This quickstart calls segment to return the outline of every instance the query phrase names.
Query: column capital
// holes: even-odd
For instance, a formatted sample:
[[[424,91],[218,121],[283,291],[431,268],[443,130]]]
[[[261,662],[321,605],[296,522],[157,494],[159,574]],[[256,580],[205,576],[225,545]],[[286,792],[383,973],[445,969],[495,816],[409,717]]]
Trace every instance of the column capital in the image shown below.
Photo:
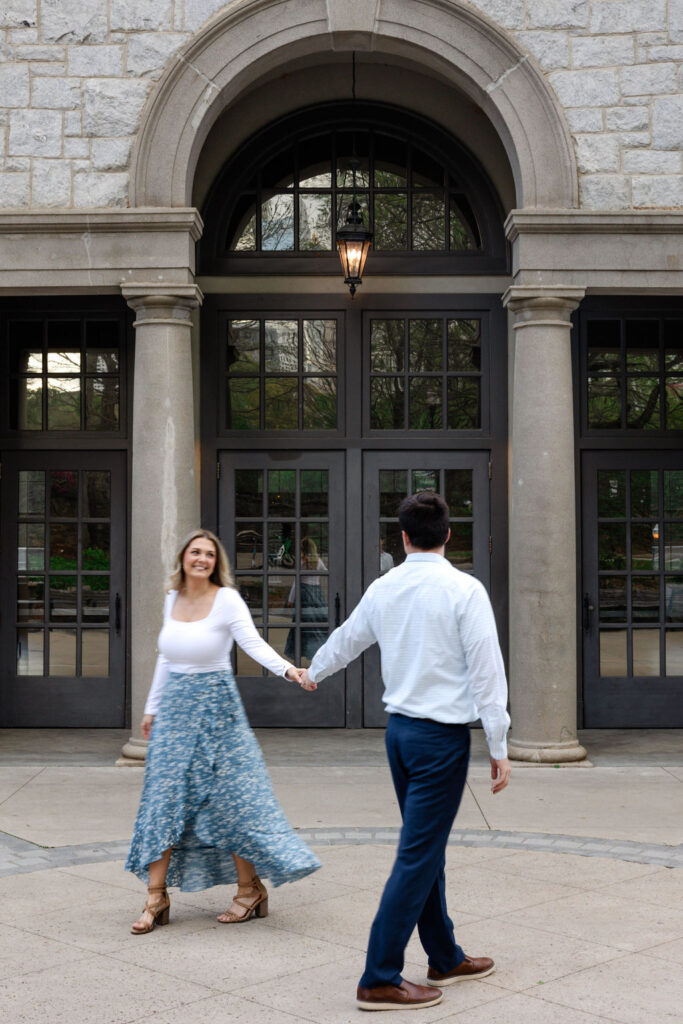
[[[173,284],[156,282],[152,283],[142,282],[122,285],[122,293],[127,303],[136,313],[135,328],[142,325],[166,323],[191,326],[191,312],[202,304],[203,294],[197,284]]]
[[[505,291],[503,298],[503,305],[516,315],[515,329],[527,326],[562,326],[569,327],[571,314],[577,309],[585,294],[586,288],[570,286],[540,286],[512,285]]]

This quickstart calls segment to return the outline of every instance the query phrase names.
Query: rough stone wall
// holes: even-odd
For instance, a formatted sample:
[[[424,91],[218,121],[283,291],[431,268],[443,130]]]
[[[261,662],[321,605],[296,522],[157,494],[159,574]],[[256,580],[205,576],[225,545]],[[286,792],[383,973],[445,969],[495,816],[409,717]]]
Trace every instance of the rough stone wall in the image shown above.
[[[202,24],[227,4],[219,0],[0,0],[0,208],[126,207],[130,154],[140,115],[155,80]],[[683,0],[471,0],[474,5],[513,35],[521,47],[538,62],[563,107],[574,139],[581,178],[581,204],[588,209],[683,208]]]

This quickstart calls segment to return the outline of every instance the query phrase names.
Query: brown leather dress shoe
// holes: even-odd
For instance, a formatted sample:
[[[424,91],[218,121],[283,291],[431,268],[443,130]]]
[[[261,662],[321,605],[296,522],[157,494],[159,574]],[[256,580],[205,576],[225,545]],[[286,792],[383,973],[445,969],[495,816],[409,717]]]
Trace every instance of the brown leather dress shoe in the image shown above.
[[[445,974],[440,974],[430,967],[427,974],[427,982],[429,986],[444,987],[459,981],[482,978],[493,972],[495,966],[493,960],[487,957],[475,958],[466,956],[464,961],[457,967]]]
[[[416,1009],[437,1005],[443,999],[443,992],[436,995],[433,987],[421,986],[402,980],[401,985],[397,986],[390,985],[367,988],[359,986],[357,990],[357,1002],[360,1009],[373,1011],[380,1010]]]

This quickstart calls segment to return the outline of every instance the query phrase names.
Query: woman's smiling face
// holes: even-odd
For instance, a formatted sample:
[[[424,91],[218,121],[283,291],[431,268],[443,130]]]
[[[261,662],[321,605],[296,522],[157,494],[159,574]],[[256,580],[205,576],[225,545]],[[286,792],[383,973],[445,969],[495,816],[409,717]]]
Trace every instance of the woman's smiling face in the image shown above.
[[[216,551],[215,546],[211,540],[201,537],[197,537],[192,540],[185,550],[183,557],[183,568],[185,576],[197,579],[211,577],[216,563]]]

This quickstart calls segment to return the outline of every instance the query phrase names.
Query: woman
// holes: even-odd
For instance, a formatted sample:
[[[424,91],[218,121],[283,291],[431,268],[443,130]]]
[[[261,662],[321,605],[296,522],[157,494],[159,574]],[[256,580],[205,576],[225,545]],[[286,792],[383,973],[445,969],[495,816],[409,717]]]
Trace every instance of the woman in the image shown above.
[[[131,926],[133,934],[144,934],[169,921],[168,883],[190,892],[237,880],[238,888],[230,908],[216,919],[222,923],[236,923],[268,915],[268,896],[257,871],[269,877],[275,886],[301,878],[320,867],[320,862],[291,829],[274,796],[258,743],[250,729],[230,667],[230,651],[234,640],[248,655],[275,673],[301,684],[301,672],[283,659],[258,635],[246,605],[234,588],[225,551],[213,532],[194,529],[181,546],[165,605],[164,620],[158,643],[160,653],[141,725],[142,737],[149,740],[143,790],[126,868],[148,882],[148,898],[140,918]]]

